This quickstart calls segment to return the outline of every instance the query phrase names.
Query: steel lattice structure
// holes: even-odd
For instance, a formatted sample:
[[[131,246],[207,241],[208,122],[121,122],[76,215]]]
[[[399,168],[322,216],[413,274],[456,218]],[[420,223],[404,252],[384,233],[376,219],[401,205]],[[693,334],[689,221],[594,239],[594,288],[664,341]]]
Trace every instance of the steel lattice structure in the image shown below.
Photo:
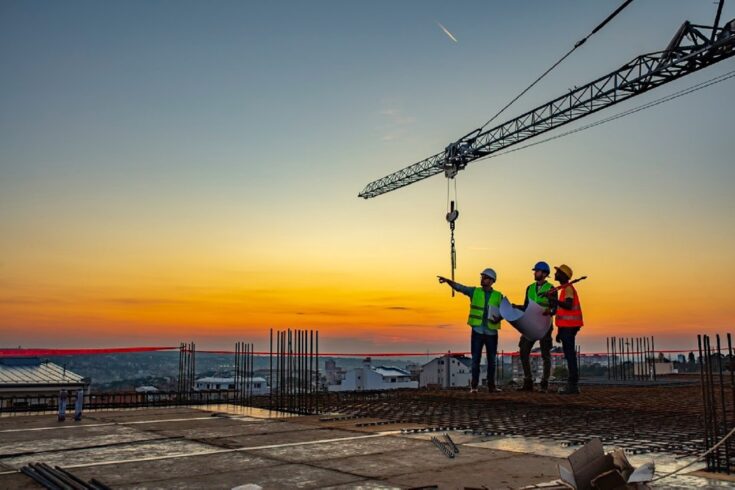
[[[724,60],[735,55],[735,19],[723,27],[711,26],[693,25],[687,21],[680,28],[665,50],[641,55],[611,73],[570,91],[511,120],[485,131],[479,128],[446,147],[444,151],[370,183],[360,192],[359,197],[367,199],[386,193],[443,172],[451,179],[470,162],[497,152],[621,102]]]

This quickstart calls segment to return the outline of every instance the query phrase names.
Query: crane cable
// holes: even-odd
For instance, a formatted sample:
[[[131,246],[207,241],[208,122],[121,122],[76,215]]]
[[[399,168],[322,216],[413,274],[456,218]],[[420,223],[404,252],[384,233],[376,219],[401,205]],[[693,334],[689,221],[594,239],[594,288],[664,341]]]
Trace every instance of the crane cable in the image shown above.
[[[705,81],[696,84],[689,87],[660,98],[632,108],[586,125],[531,143],[499,153],[496,153],[482,157],[475,161],[479,161],[502,156],[511,153],[535,146],[554,140],[580,132],[653,107],[703,89],[729,79],[735,77],[735,70],[722,74]]]
[[[599,31],[623,10],[634,0],[625,0],[622,4],[597,26],[586,36],[580,40],[558,60],[538,77],[528,86],[503,107],[475,132],[481,133],[485,128],[488,125],[533,87],[568,57],[577,49],[583,45],[588,39]]]
[[[450,251],[451,273],[451,279],[454,283],[455,277],[455,273],[457,264],[456,259],[456,245],[454,233],[456,221],[459,215],[458,206],[457,181],[456,176],[454,179],[447,179],[447,210],[446,219],[450,227]],[[451,183],[452,180],[454,181],[454,200],[450,199]],[[452,297],[454,297],[455,292],[453,287],[451,290]]]
[[[580,40],[567,52],[558,60],[538,77],[527,87],[512,99],[485,123],[478,129],[471,133],[481,133],[488,124],[489,124],[519,99],[588,40],[588,39],[599,31],[623,10],[634,0],[625,0],[619,7],[610,14],[586,36]],[[454,234],[456,222],[458,215],[456,179],[456,175],[447,178],[447,211],[446,218],[450,227],[450,244],[451,276],[454,282],[456,266],[456,247]],[[454,196],[455,200],[450,200],[450,180],[455,180]],[[454,289],[452,288],[452,296],[454,296]]]

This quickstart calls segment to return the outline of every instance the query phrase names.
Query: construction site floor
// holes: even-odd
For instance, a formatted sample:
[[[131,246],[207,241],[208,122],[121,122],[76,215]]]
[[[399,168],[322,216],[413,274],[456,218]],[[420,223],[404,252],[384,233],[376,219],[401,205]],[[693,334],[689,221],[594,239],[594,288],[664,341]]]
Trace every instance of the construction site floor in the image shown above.
[[[0,488],[42,488],[17,470],[33,461],[61,466],[86,481],[94,478],[114,488],[231,488],[252,483],[265,488],[404,488],[427,487],[450,488],[518,488],[555,481],[558,477],[558,466],[572,450],[551,442],[517,437],[483,437],[458,431],[450,433],[460,450],[455,458],[446,457],[429,439],[436,433],[401,433],[401,429],[422,428],[419,424],[389,424],[377,419],[343,419],[339,417],[311,416],[291,417],[256,409],[228,405],[205,408],[150,408],[86,413],[83,421],[58,423],[52,415],[0,417]],[[732,485],[702,477],[686,476],[667,481],[666,488],[716,487]],[[657,463],[663,461],[663,469],[684,463],[656,454]]]

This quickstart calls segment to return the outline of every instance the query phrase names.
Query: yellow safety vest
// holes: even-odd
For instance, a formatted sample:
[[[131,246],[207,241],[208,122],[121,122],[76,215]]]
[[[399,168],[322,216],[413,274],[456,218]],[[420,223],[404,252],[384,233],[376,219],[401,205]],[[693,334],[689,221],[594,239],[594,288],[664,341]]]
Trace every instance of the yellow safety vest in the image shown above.
[[[485,291],[480,287],[473,288],[474,289],[471,301],[469,315],[467,323],[472,327],[479,327],[483,326],[483,316],[485,309]],[[502,293],[494,289],[489,296],[488,305],[499,307],[503,297]],[[487,323],[487,329],[496,330],[500,329],[500,322],[496,323],[492,323],[488,318]]]

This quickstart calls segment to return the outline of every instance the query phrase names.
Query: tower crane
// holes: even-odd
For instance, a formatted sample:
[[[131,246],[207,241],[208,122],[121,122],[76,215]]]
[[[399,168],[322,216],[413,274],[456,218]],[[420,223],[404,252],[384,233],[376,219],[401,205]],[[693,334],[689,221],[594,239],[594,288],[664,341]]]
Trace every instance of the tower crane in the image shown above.
[[[452,180],[472,162],[489,156],[542,134],[580,119],[717,63],[735,55],[735,18],[720,27],[720,17],[724,0],[719,0],[716,16],[712,25],[697,25],[685,20],[664,50],[639,55],[619,68],[590,82],[575,88],[519,116],[488,129],[483,126],[448,144],[444,150],[366,185],[358,196],[367,199],[384,194],[441,173]],[[454,245],[454,226],[459,214],[453,203],[446,217],[450,225],[451,234],[452,277],[456,266],[456,255]],[[622,6],[592,32],[597,31],[622,9]],[[571,51],[544,73],[542,77],[569,55]],[[586,38],[573,47],[572,51],[584,42]]]

